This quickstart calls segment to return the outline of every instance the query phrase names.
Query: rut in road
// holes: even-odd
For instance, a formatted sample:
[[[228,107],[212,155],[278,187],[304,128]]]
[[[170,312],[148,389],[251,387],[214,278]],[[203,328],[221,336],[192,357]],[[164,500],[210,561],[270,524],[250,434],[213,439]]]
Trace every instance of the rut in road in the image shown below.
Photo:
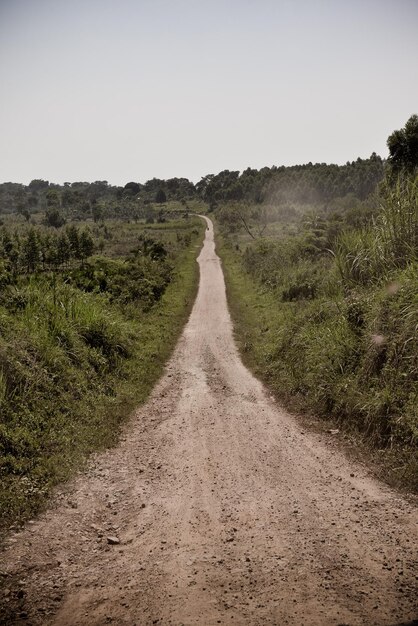
[[[413,505],[388,488],[374,481],[363,467],[351,463],[325,435],[304,432],[299,424],[275,404],[263,387],[243,365],[234,344],[221,265],[215,251],[212,223],[208,220],[205,242],[198,260],[201,272],[199,292],[192,314],[165,373],[148,402],[133,416],[118,447],[96,457],[89,470],[56,496],[54,507],[11,539],[2,560],[10,582],[19,580],[20,604],[15,610],[14,623],[69,625],[225,624],[390,625],[411,621],[417,617],[417,512]],[[15,596],[14,587],[2,601],[10,604]]]

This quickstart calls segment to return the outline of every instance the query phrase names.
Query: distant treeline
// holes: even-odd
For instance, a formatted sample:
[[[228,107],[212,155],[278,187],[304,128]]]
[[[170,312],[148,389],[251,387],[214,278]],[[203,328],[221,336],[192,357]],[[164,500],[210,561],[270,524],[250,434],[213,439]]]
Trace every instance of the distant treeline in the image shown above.
[[[350,194],[361,201],[374,191],[384,174],[384,161],[374,153],[368,159],[358,159],[343,166],[311,163],[287,167],[265,167],[259,170],[248,168],[242,172],[226,170],[215,176],[211,175],[207,176],[197,183],[196,188],[200,196],[211,205],[233,200],[243,200],[254,203],[282,204],[287,202],[302,203],[325,203],[334,198],[340,198]]]
[[[204,200],[212,211],[218,206],[230,202],[238,202],[251,205],[272,205],[291,210],[314,205],[326,211],[341,208],[345,200],[353,203],[364,202],[375,190],[387,171],[397,172],[403,169],[411,170],[416,162],[418,150],[417,130],[418,116],[413,114],[403,128],[392,133],[387,140],[389,155],[386,161],[373,152],[368,159],[359,159],[342,165],[319,163],[308,163],[303,165],[263,167],[259,170],[247,168],[243,172],[224,170],[216,174],[208,174],[195,184],[186,178],[152,179],[144,183],[131,181],[122,186],[111,186],[107,181],[83,182],[69,182],[59,185],[40,179],[32,180],[28,186],[17,183],[7,182],[0,185],[0,214],[19,213],[29,222],[32,213],[44,212],[47,225],[58,227],[67,219],[93,219],[97,222],[109,218],[144,219],[152,222],[155,217],[152,206],[162,206],[167,202],[179,202],[179,209],[188,210],[188,202],[194,200]]]
[[[259,170],[248,168],[242,172],[225,170],[215,175],[211,174],[204,177],[195,185],[186,178],[173,178],[166,180],[154,178],[143,184],[131,181],[124,186],[112,186],[106,181],[64,183],[59,185],[38,179],[32,180],[28,186],[11,182],[0,184],[0,213],[19,213],[29,221],[32,213],[42,211],[47,213],[47,223],[51,226],[61,226],[65,217],[83,219],[89,217],[97,221],[110,217],[147,218],[150,204],[162,205],[166,202],[178,201],[187,209],[187,202],[194,199],[204,200],[212,210],[219,204],[229,201],[241,201],[258,204],[264,203],[271,204],[295,203],[302,204],[325,204],[337,198],[350,197],[363,200],[374,191],[384,174],[385,162],[373,152],[369,159],[358,159],[343,166],[311,163],[296,166],[264,167]]]

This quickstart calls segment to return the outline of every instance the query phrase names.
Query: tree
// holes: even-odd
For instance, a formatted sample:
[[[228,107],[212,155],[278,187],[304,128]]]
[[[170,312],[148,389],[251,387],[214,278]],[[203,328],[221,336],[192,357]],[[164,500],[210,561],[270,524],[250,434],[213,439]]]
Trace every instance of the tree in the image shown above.
[[[139,193],[140,189],[141,188],[139,184],[135,182],[128,182],[124,187],[125,190],[129,190],[135,195]]]
[[[135,253],[150,257],[152,260],[161,260],[166,258],[167,254],[167,250],[162,242],[142,234],[138,237],[139,246]]]
[[[57,207],[53,207],[46,210],[45,219],[45,224],[55,228],[59,228],[65,224],[65,219]]]
[[[94,247],[94,243],[91,235],[89,231],[83,230],[79,238],[79,255],[82,261],[83,261],[93,254]]]
[[[104,216],[103,215],[103,210],[101,206],[96,203],[92,204],[92,209],[91,209],[94,222],[104,221],[103,220]]]
[[[64,184],[64,188],[61,195],[62,206],[66,208],[71,206],[72,202],[73,204],[73,199],[74,195],[67,183],[67,184]]]
[[[71,254],[71,248],[70,243],[67,236],[64,231],[58,238],[56,243],[57,251],[57,258],[58,264],[62,265],[63,264],[67,264],[70,258]]]
[[[157,192],[155,198],[155,202],[161,204],[166,202],[166,195],[163,189],[160,188]]]
[[[71,256],[75,258],[79,258],[79,251],[80,245],[78,231],[77,229],[73,224],[66,229],[66,232],[70,246]]]
[[[58,264],[57,245],[57,239],[56,235],[51,236],[48,232],[43,238],[39,235],[39,241],[41,252],[41,257],[44,270],[47,266],[52,267],[55,269]]]
[[[2,244],[3,250],[1,256],[4,256],[7,260],[9,265],[13,272],[17,271],[20,253],[20,240],[16,232],[14,239],[11,238],[8,232],[4,229],[2,236]]]
[[[40,252],[39,243],[34,229],[31,229],[28,234],[26,239],[23,243],[23,256],[28,272],[34,271],[39,264],[40,260]]]
[[[225,205],[218,213],[219,222],[231,233],[243,228],[252,239],[262,238],[267,225],[267,209],[260,207],[253,207],[247,204],[241,203],[230,203],[229,205]]]
[[[31,193],[27,196],[26,200],[26,204],[29,209],[32,209],[36,207],[37,206],[39,201],[38,197],[36,193]]]
[[[403,170],[410,172],[414,171],[418,166],[418,115],[412,115],[406,123],[404,128],[394,131],[388,138],[387,143],[390,155],[388,159],[393,171],[396,172]]]
[[[154,223],[155,219],[154,212],[151,206],[147,205],[145,211],[145,218],[146,224],[150,224]]]
[[[28,223],[29,221],[31,216],[29,211],[28,208],[23,205],[19,205],[18,210],[17,208],[17,213],[21,215]]]
[[[46,192],[46,196],[47,206],[50,207],[59,207],[60,205],[60,196],[59,192],[55,189],[50,189]]]
[[[49,182],[42,179],[35,179],[30,182],[28,188],[32,191],[42,191],[43,189],[47,189],[49,185]]]

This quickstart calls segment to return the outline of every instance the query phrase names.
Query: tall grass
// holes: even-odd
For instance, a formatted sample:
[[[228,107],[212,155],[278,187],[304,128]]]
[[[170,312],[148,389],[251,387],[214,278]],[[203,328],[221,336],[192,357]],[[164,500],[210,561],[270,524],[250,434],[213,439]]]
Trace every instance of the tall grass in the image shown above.
[[[241,253],[242,241],[224,235],[218,248],[224,263],[228,297],[237,336],[245,360],[290,407],[333,420],[345,431],[361,437],[371,449],[378,450],[388,468],[385,474],[398,484],[418,489],[418,241],[417,181],[401,178],[393,185],[385,184],[380,193],[381,211],[375,219],[373,227],[347,230],[337,238],[333,257],[306,245],[306,239],[294,237],[289,240],[264,241],[251,244]]]
[[[137,404],[144,400],[161,372],[191,308],[198,282],[198,267],[195,261],[196,251],[205,229],[199,221],[190,220],[188,246],[179,243],[172,256],[174,271],[165,291],[154,305],[145,310],[138,304],[128,309],[124,304],[111,298],[108,293],[87,292],[62,280],[53,281],[43,274],[8,285],[0,293],[0,536],[10,523],[19,521],[36,512],[44,502],[51,486],[68,477],[81,466],[90,452],[113,444],[117,439],[120,424]]]
[[[382,186],[380,197],[381,201],[381,210],[375,221],[374,225],[363,229],[345,232],[340,235],[334,251],[337,267],[343,282],[349,287],[356,283],[365,285],[378,282],[389,277],[393,270],[402,269],[418,260],[418,178],[399,176],[395,184],[386,181]]]

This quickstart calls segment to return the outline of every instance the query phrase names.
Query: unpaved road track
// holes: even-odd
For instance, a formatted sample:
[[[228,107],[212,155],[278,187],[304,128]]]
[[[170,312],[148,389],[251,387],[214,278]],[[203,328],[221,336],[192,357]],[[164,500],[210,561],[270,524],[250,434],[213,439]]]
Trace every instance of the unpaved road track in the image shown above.
[[[3,606],[14,606],[14,616],[9,612],[8,623],[75,625],[221,624],[282,625],[391,625],[410,622],[417,617],[417,512],[411,503],[371,478],[366,469],[349,462],[328,436],[306,432],[270,399],[262,385],[243,366],[233,341],[221,267],[215,252],[211,223],[199,259],[201,274],[199,293],[191,316],[172,359],[148,403],[132,418],[118,447],[94,458],[88,473],[79,477],[57,495],[52,509],[11,539],[1,561],[9,585]],[[120,541],[111,546],[110,536]]]

